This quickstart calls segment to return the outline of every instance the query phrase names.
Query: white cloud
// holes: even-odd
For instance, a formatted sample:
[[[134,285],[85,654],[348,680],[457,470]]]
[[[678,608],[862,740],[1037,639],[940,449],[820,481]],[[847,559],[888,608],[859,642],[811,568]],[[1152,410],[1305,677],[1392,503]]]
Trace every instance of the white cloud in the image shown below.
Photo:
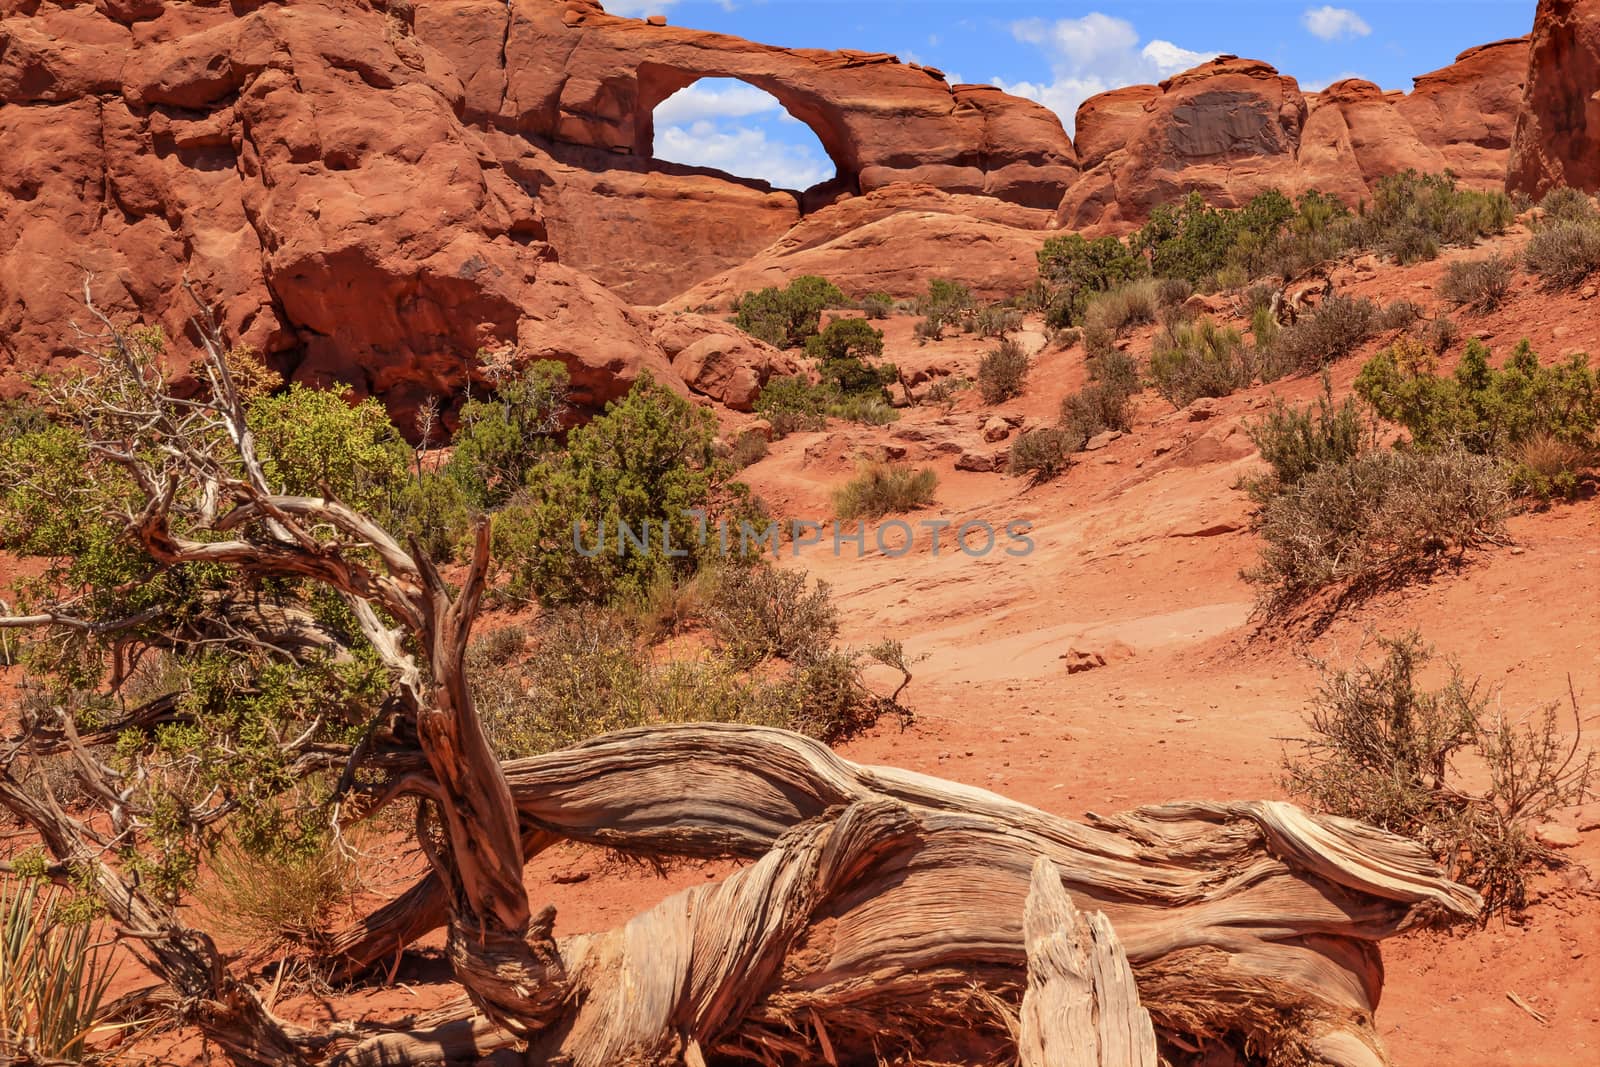
[[[1302,21],[1308,31],[1320,39],[1327,41],[1370,35],[1371,27],[1357,14],[1351,10],[1325,5],[1319,8],[1308,9],[1303,13]]]
[[[1050,83],[1024,81],[1010,82],[996,76],[991,83],[1012,94],[1032,99],[1056,111],[1069,131],[1073,129],[1077,107],[1088,97],[1124,85],[1158,81],[1204,62],[1219,53],[1190,50],[1166,40],[1152,39],[1140,47],[1140,37],[1134,26],[1126,20],[1097,12],[1075,19],[1062,19],[1050,22],[1035,18],[1013,23],[1012,32],[1018,40],[1038,46],[1050,57],[1053,79]]]
[[[770,141],[763,130],[753,127],[723,126],[706,118],[684,126],[669,126],[657,129],[654,148],[655,157],[675,162],[715,168],[739,176],[762,178],[779,188],[802,190],[834,176],[836,167],[807,146]]]
[[[657,107],[654,113],[656,125],[683,125],[709,118],[740,118],[781,109],[777,100],[767,93],[753,86],[737,82],[720,86],[697,82],[671,95]]]

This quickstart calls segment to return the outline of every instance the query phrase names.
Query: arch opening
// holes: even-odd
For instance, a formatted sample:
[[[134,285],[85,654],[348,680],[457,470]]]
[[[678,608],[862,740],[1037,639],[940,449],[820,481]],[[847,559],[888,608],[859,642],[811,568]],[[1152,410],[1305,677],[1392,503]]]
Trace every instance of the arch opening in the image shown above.
[[[821,116],[808,121],[806,101],[785,98],[781,87],[767,87],[738,77],[695,73],[657,67],[640,70],[639,112],[635,124],[635,154],[677,164],[714,169],[739,179],[764,181],[776,189],[802,193],[822,186],[855,185],[855,177],[841,157],[848,142]]]

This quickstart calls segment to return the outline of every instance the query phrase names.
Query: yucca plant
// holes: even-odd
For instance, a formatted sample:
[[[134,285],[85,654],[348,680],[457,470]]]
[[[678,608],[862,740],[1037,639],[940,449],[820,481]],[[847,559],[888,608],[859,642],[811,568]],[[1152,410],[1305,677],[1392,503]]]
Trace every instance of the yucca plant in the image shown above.
[[[0,1053],[9,1061],[82,1061],[86,1042],[99,1023],[103,1000],[116,971],[109,952],[94,940],[93,925],[69,914],[63,893],[53,886],[41,892],[39,880],[0,878]]]

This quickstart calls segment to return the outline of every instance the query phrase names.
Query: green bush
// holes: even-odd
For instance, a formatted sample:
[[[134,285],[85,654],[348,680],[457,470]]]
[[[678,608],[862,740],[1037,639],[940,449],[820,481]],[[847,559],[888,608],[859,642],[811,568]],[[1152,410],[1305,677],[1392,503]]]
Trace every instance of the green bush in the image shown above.
[[[1422,174],[1413,170],[1380,178],[1372,201],[1365,205],[1360,221],[1360,244],[1378,249],[1402,264],[1433,259],[1443,245],[1469,245],[1486,235],[1503,233],[1516,214],[1504,193],[1460,189],[1453,174]]]
[[[805,275],[794,278],[786,288],[771,287],[743,294],[735,303],[735,324],[755,337],[781,348],[800,347],[817,332],[823,309],[844,307],[848,300],[837,287],[820,276]]]
[[[1509,293],[1514,273],[1514,262],[1510,257],[1497,255],[1479,259],[1454,261],[1448,265],[1439,287],[1440,295],[1452,303],[1479,312],[1489,312],[1500,306]]]
[[[1152,272],[1160,276],[1184,279],[1193,285],[1199,285],[1257,246],[1270,240],[1294,215],[1294,206],[1279,190],[1267,190],[1236,211],[1207,207],[1198,193],[1190,192],[1181,202],[1158,205],[1144,227],[1129,238],[1129,245],[1137,251],[1149,250]]]
[[[1145,258],[1132,251],[1115,237],[1103,237],[1091,241],[1076,233],[1047,239],[1037,254],[1040,279],[1048,287],[1050,294],[1046,313],[1049,326],[1059,328],[1081,324],[1090,296],[1149,273]]]
[[[1553,445],[1562,442],[1572,463],[1581,464],[1594,447],[1600,419],[1600,377],[1581,354],[1563,364],[1543,365],[1524,339],[1500,369],[1491,367],[1488,348],[1473,338],[1451,376],[1438,375],[1434,354],[1408,336],[1378,354],[1363,367],[1354,387],[1382,418],[1405,427],[1414,447],[1424,450],[1458,446],[1476,454],[1516,459],[1516,450],[1539,437],[1551,439],[1537,466],[1560,475],[1554,482],[1534,468],[1512,477],[1540,495],[1570,495],[1576,488],[1576,470],[1561,471]]]
[[[774,437],[781,438],[791,433],[823,429],[830,409],[836,398],[831,390],[813,383],[803,373],[798,375],[773,377],[762,387],[753,409],[772,424]]]
[[[1352,353],[1373,335],[1377,327],[1378,307],[1366,298],[1335,295],[1330,297],[1311,314],[1281,329],[1271,352],[1271,360],[1281,368],[1305,373],[1315,371]]]
[[[1008,473],[1019,476],[1026,475],[1036,484],[1056,478],[1069,467],[1071,454],[1082,446],[1084,440],[1067,429],[1059,427],[1043,427],[1025,431],[1018,435],[1011,448],[1008,463]]]
[[[887,514],[907,512],[933,503],[938,474],[930,468],[915,468],[902,464],[874,462],[863,465],[856,475],[833,493],[836,516],[841,519],[875,519]]]
[[[1238,331],[1218,325],[1207,317],[1190,324],[1181,324],[1157,336],[1150,360],[1150,376],[1158,392],[1178,409],[1201,397],[1221,397],[1248,386],[1255,376],[1251,350],[1245,346]]]
[[[850,317],[835,320],[818,334],[809,338],[805,344],[806,354],[821,361],[843,359],[852,357],[861,361],[876,359],[883,354],[883,333],[872,327],[865,319]]]
[[[452,560],[462,545],[475,509],[458,480],[447,473],[423,470],[417,473],[398,494],[389,518],[395,533],[415,539],[419,547],[436,563]]]
[[[1593,755],[1564,738],[1554,704],[1517,718],[1504,713],[1480,679],[1468,680],[1453,660],[1443,687],[1426,691],[1418,684],[1433,655],[1415,632],[1381,641],[1382,663],[1339,670],[1316,661],[1322,679],[1309,711],[1310,737],[1297,740],[1298,753],[1284,756],[1287,789],[1323,811],[1368,823],[1417,840],[1438,859],[1448,877],[1481,890],[1489,912],[1525,904],[1528,869],[1554,857],[1528,830],[1557,808],[1582,802],[1594,777]],[[1482,769],[1469,776],[1461,772],[1467,766]]]
[[[1028,374],[1030,361],[1020,344],[1007,338],[985,354],[980,362],[976,378],[977,387],[985,404],[997,404],[1021,395]]]
[[[1334,403],[1331,379],[1324,373],[1322,393],[1314,407],[1290,408],[1280,400],[1262,423],[1247,426],[1248,435],[1270,467],[1269,473],[1244,479],[1243,486],[1256,503],[1265,504],[1279,493],[1297,486],[1305,477],[1322,468],[1341,465],[1375,446],[1375,436],[1357,400],[1349,398],[1338,404]]]
[[[459,425],[453,441],[454,450],[443,472],[459,485],[468,503],[482,510],[502,507],[522,485],[528,471],[555,448],[568,408],[569,377],[565,366],[555,361],[536,361],[516,375],[501,379],[491,397],[470,399],[461,408]]]
[[[537,597],[545,605],[602,600],[642,593],[657,576],[691,574],[715,548],[714,542],[700,543],[698,522],[684,512],[699,509],[712,521],[749,514],[749,494],[741,484],[729,482],[727,466],[712,459],[715,418],[649,377],[643,375],[623,399],[608,404],[604,414],[570,432],[567,449],[529,470],[525,488],[493,519],[495,558],[508,577],[508,594],[517,598]],[[647,544],[644,548],[625,543],[619,533],[619,522]]]
[[[1260,564],[1245,575],[1261,587],[1261,606],[1270,616],[1280,613],[1328,586],[1342,586],[1342,596],[1358,596],[1423,576],[1449,557],[1458,560],[1470,549],[1500,536],[1507,511],[1506,473],[1496,461],[1456,448],[1430,452],[1383,450],[1362,452],[1344,463],[1320,466],[1268,501],[1259,516],[1259,531],[1264,541]]]
[[[314,389],[295,383],[283,392],[258,398],[249,408],[248,421],[263,455],[262,467],[269,483],[289,494],[317,496],[338,500],[359,511],[383,513],[391,509],[405,484],[412,457],[411,451],[396,431],[383,405],[373,397],[352,405],[338,392]]]
[[[1539,277],[1547,290],[1574,289],[1600,267],[1600,219],[1583,219],[1562,219],[1541,227],[1533,235],[1524,249],[1524,262],[1528,269]]]

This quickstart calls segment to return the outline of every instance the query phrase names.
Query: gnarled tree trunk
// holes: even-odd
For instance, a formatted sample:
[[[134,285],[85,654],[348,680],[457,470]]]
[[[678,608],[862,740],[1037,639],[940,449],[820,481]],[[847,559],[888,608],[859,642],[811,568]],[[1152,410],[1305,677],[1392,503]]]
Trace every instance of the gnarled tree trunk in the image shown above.
[[[1430,858],[1412,842],[1345,820],[1314,817],[1284,802],[1167,804],[1079,825],[979,789],[890,768],[857,766],[797,734],[754,727],[707,725],[632,730],[504,767],[525,828],[643,855],[734,855],[761,858],[723,883],[675,896],[616,930],[561,941],[570,1001],[558,1022],[534,1042],[534,1051],[578,1065],[672,1061],[689,1049],[779,1063],[869,1055],[874,1048],[910,1047],[952,1026],[1010,1042],[1008,1020],[1028,984],[1024,915],[1040,856],[1053,863],[1076,906],[1101,912],[1127,952],[1142,1000],[1160,1035],[1193,1048],[1211,1042],[1352,1067],[1386,1063],[1371,1022],[1382,983],[1376,941],[1431,916],[1476,914],[1477,895],[1440,878]],[[348,1064],[394,1062],[357,1047],[344,1053]],[[840,841],[850,841],[848,857],[825,863],[815,858]]]

